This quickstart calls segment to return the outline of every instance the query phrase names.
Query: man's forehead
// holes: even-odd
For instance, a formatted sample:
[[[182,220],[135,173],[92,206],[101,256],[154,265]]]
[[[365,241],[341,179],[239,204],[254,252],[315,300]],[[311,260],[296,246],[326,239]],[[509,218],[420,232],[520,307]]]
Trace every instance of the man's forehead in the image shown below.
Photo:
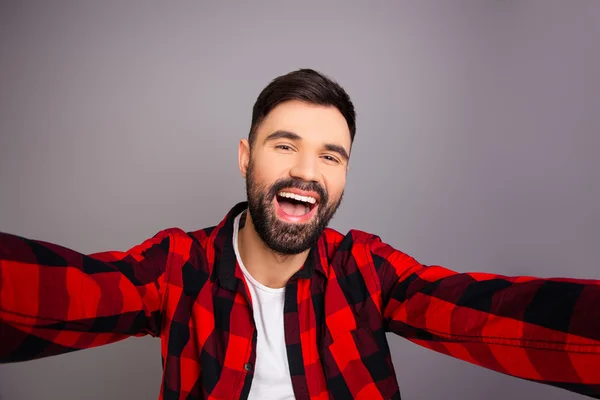
[[[337,108],[330,106],[316,105],[294,100],[282,103],[269,112],[258,128],[258,141],[264,140],[267,136],[276,131],[287,131],[295,133],[303,139],[312,140],[319,140],[325,142],[335,141],[347,148],[350,148],[350,132],[346,121],[344,117]]]

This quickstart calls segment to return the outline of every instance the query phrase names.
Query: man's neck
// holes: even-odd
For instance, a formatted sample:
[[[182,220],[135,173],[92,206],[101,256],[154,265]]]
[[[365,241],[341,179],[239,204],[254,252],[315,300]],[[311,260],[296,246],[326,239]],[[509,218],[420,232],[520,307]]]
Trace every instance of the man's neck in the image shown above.
[[[301,269],[308,256],[310,249],[304,252],[296,255],[283,255],[275,252],[266,246],[255,230],[252,220],[248,212],[246,212],[246,219],[244,227],[239,229],[238,236],[238,250],[245,267],[255,280],[268,287],[277,288],[284,287],[288,281],[297,271]]]

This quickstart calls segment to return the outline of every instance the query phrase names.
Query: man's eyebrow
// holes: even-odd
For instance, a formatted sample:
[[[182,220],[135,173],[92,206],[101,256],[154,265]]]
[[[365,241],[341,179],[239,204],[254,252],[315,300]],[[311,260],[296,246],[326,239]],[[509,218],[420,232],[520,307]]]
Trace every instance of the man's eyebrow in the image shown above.
[[[294,132],[282,130],[277,130],[269,135],[264,139],[264,143],[275,140],[280,139],[286,139],[294,141],[298,141],[302,140],[302,137]],[[343,146],[335,144],[330,143],[326,143],[322,147],[328,151],[335,152],[347,162],[349,159],[349,155]]]
[[[326,150],[337,153],[345,160],[343,161],[347,161],[349,160],[349,156],[344,147],[340,145],[334,144],[325,144],[324,147]]]
[[[264,143],[268,142],[269,141],[280,139],[287,139],[295,141],[298,141],[302,139],[299,135],[293,132],[282,130],[277,130],[269,135],[264,139]]]

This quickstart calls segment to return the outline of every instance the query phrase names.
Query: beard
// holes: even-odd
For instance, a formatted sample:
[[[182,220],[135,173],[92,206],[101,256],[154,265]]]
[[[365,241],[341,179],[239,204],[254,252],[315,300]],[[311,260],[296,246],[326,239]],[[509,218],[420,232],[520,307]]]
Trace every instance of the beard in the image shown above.
[[[338,200],[330,199],[328,194],[322,186],[315,182],[308,182],[292,178],[286,178],[278,180],[269,187],[257,181],[254,172],[253,163],[250,159],[246,181],[246,190],[248,202],[248,209],[255,229],[260,238],[270,249],[279,254],[286,255],[293,255],[301,253],[315,245],[337,210],[342,203],[343,191]],[[282,189],[294,188],[306,191],[314,191],[320,195],[317,212],[308,223],[292,223],[283,221],[278,218],[275,203],[277,195]]]

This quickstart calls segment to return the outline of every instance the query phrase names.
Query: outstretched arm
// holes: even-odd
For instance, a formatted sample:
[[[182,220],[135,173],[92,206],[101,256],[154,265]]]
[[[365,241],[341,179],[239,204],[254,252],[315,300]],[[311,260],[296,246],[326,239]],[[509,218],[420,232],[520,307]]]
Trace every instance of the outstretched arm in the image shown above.
[[[544,279],[529,277],[512,277],[483,273],[458,273],[439,266],[425,266],[374,237],[369,245],[381,287],[382,314],[388,329],[418,344],[447,355],[506,374],[559,387],[600,399],[600,281],[558,278]]]
[[[29,360],[107,344],[129,337],[148,334],[156,336],[160,333],[162,306],[164,302],[167,277],[176,246],[177,230],[166,230],[125,252],[114,251],[85,255],[57,245],[8,234],[0,233],[0,363]]]

